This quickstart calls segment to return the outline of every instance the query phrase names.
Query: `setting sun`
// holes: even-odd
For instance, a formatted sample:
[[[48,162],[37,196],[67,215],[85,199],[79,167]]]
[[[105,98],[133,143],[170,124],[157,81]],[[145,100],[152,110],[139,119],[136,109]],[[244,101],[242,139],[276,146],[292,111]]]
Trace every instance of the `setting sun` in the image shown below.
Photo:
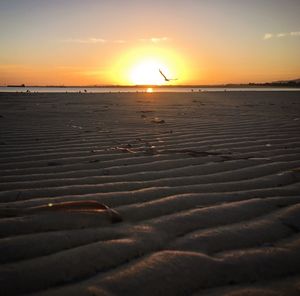
[[[143,48],[137,48],[129,50],[122,55],[115,65],[113,75],[118,79],[115,83],[134,85],[154,85],[177,84],[177,80],[166,81],[159,71],[160,70],[169,78],[178,78],[179,83],[184,83],[187,76],[183,60],[185,60],[171,49],[156,47],[145,47]]]
[[[154,60],[148,59],[150,60],[145,60],[140,62],[133,66],[131,70],[130,71],[130,79],[133,84],[140,85],[157,85],[162,84],[164,83],[164,79],[160,73],[159,74],[159,69],[163,69],[165,73],[169,73],[169,71],[167,67],[160,62],[156,60]]]

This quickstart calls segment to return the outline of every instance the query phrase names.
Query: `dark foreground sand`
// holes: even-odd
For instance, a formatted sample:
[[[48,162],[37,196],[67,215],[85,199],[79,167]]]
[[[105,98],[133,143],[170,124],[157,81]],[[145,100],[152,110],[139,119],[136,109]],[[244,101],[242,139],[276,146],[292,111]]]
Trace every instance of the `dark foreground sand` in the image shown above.
[[[252,295],[300,295],[300,92],[227,92],[226,93],[150,94],[0,94],[0,167],[1,171],[0,194],[0,285],[1,295],[148,295]],[[25,215],[24,209],[60,202],[85,200],[98,201],[118,211],[124,220],[120,223],[112,223],[104,212],[35,212]]]

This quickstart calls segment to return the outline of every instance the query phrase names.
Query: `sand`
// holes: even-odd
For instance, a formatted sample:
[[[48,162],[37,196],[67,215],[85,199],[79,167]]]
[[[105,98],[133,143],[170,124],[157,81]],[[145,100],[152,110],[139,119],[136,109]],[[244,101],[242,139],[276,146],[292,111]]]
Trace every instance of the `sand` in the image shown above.
[[[14,94],[0,93],[0,171],[0,281],[1,295],[211,295],[248,295],[300,295],[300,92],[196,92],[190,93],[44,94]],[[96,201],[118,212],[123,220],[114,224],[104,212],[29,212],[25,209],[72,201]]]

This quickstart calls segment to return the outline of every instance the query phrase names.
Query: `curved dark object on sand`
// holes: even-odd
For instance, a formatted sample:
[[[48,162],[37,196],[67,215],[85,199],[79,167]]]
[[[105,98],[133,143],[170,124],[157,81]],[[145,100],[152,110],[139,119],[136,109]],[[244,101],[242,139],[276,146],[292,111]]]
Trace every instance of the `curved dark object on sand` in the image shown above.
[[[32,215],[36,214],[56,212],[73,213],[93,213],[98,212],[103,214],[107,214],[110,218],[112,223],[122,222],[122,218],[120,214],[116,211],[112,209],[105,205],[93,200],[86,200],[82,201],[73,201],[57,203],[49,203],[45,205],[38,206],[25,208],[14,208],[10,207],[0,208],[0,217],[12,217],[17,216]]]

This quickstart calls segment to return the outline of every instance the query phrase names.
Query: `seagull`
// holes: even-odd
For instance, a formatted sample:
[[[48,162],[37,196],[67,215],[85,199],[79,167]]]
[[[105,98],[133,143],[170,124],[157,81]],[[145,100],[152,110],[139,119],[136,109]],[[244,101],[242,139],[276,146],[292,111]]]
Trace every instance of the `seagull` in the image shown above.
[[[159,70],[160,74],[164,77],[165,81],[167,81],[168,82],[173,80],[177,80],[177,78],[173,79],[169,79],[165,76],[161,70],[160,68]]]

